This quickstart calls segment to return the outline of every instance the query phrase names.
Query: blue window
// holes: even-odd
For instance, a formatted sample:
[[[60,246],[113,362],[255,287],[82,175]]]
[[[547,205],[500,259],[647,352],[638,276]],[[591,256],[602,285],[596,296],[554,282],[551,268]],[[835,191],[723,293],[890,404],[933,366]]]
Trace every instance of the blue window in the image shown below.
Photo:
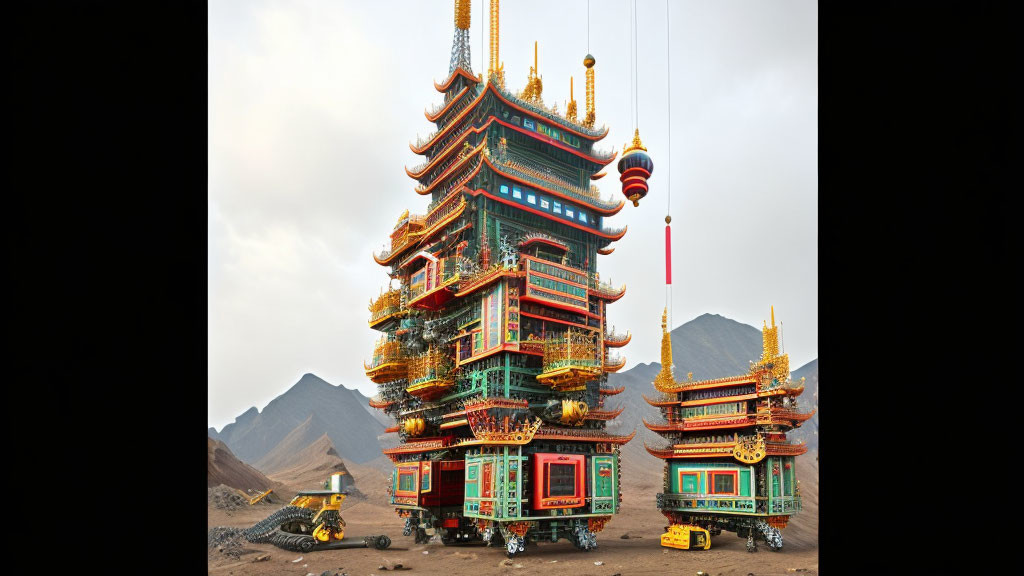
[[[509,189],[507,185],[501,185],[500,188],[500,192],[507,195],[509,191]]]
[[[553,205],[553,212],[559,214],[563,213],[562,212],[562,206],[560,202],[554,200]]]
[[[574,212],[572,209],[568,208],[566,208],[565,213],[566,216],[570,218],[570,219],[574,217]]]
[[[528,129],[533,130],[535,130],[535,126],[534,121],[530,119],[524,118],[523,121],[523,126]]]
[[[531,204],[536,204],[536,196],[532,193],[528,193],[527,196],[527,202]]]
[[[587,221],[587,217],[585,213],[583,212],[579,212],[579,220],[586,223]]]
[[[541,197],[540,202],[540,206],[541,208],[546,210],[550,208],[550,203],[548,199],[543,197]]]
[[[522,191],[520,187],[518,186],[513,186],[513,197],[516,199],[521,199],[522,197]]]

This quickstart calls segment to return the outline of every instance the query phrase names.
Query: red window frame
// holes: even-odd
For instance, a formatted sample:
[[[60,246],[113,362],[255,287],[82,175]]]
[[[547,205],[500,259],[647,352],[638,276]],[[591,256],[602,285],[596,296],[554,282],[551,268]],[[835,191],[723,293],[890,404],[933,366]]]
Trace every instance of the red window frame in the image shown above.
[[[396,467],[397,471],[395,490],[395,495],[401,497],[417,497],[419,493],[419,480],[420,462],[413,462],[400,464]],[[404,475],[411,475],[413,478],[413,491],[400,490],[401,482],[401,477]]]
[[[586,471],[585,465],[586,455],[547,453],[538,453],[533,455],[533,509],[574,508],[584,506],[584,486]],[[565,464],[574,466],[574,494],[570,496],[546,496],[549,491],[549,470],[551,464]]]
[[[699,471],[686,470],[682,469],[678,469],[678,481],[679,493],[701,493],[701,476]],[[683,488],[684,484],[683,479],[684,476],[691,476],[695,477],[697,490],[694,492],[685,492]]]
[[[708,471],[708,494],[727,495],[738,495],[738,470],[733,470],[729,471]],[[716,492],[714,483],[715,477],[720,475],[725,476],[731,476],[733,479],[733,490],[730,492]]]

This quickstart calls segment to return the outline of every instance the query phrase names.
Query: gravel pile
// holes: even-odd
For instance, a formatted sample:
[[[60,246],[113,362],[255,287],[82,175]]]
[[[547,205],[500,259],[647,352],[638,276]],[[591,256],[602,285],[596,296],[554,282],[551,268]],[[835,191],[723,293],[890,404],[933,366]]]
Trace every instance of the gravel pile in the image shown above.
[[[217,551],[237,559],[241,555],[244,546],[243,541],[243,530],[235,527],[216,526],[208,530],[208,549]]]
[[[230,511],[248,507],[249,505],[248,500],[239,493],[233,489],[224,485],[220,485],[216,487],[208,488],[208,503],[218,509],[222,509]]]

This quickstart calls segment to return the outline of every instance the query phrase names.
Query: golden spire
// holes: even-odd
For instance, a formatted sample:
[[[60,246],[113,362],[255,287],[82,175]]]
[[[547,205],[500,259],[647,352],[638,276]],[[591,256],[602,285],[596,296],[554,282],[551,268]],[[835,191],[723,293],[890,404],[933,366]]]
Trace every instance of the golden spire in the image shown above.
[[[647,151],[640,140],[638,128],[636,128],[632,142],[628,145],[624,144],[623,155],[634,150],[640,150]]]
[[[455,26],[461,30],[468,30],[470,26],[471,16],[471,0],[455,0]]]
[[[583,62],[586,69],[586,114],[583,123],[587,128],[593,128],[595,121],[594,69],[593,68],[597,60],[591,55],[587,54]]]
[[[577,115],[577,104],[574,98],[573,89],[573,78],[571,75],[570,80],[570,97],[569,101],[567,105],[566,114],[567,119],[574,123],[578,122]]]
[[[754,366],[755,370],[767,370],[771,378],[783,382],[788,381],[790,377],[788,355],[780,353],[779,344],[779,329],[776,325],[774,314],[774,308],[772,305],[770,314],[771,320],[771,327],[765,322],[762,330],[763,340],[763,348],[761,360]]]
[[[653,383],[656,389],[662,392],[666,392],[676,383],[674,379],[671,340],[671,335],[667,328],[667,308],[663,311],[662,321],[661,362],[662,366]]]
[[[530,102],[540,104],[542,91],[543,87],[541,78],[538,73],[538,42],[535,40],[534,62],[534,66],[530,68],[527,82],[521,94],[522,98]]]
[[[490,0],[490,59],[488,71],[488,79],[492,76],[496,76],[497,84],[504,89],[503,63],[499,63],[499,16],[500,0]]]

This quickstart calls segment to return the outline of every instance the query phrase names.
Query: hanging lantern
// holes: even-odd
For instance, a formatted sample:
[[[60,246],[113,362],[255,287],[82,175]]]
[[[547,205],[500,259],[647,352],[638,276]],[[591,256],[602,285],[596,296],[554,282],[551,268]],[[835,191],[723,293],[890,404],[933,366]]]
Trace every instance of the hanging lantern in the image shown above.
[[[617,166],[622,184],[622,194],[632,202],[634,206],[638,206],[639,200],[645,197],[648,191],[647,181],[653,172],[653,162],[641,142],[638,129],[636,129],[632,143],[624,147],[623,154]]]

